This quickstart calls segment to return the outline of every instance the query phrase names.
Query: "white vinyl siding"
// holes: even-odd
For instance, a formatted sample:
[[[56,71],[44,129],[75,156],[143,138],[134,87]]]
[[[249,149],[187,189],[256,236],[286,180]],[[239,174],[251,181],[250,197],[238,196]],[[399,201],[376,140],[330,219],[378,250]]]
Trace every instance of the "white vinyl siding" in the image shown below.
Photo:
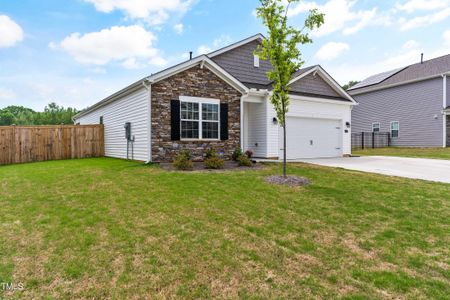
[[[359,105],[354,107],[352,114],[353,132],[367,132],[371,131],[371,126],[373,122],[381,122],[383,132],[390,132],[390,121],[399,121],[401,133],[399,134],[399,138],[392,140],[392,146],[401,147],[441,147],[443,144],[443,117],[442,113],[443,99],[443,78],[437,78],[366,93],[353,96]]]
[[[145,88],[142,88],[113,102],[99,108],[77,119],[76,122],[82,125],[91,124],[98,124],[101,116],[103,116],[103,120],[105,131],[105,156],[119,158],[126,158],[127,143],[124,126],[126,122],[131,122],[131,134],[135,137],[134,148],[134,159],[144,161],[149,160],[148,156],[150,143],[148,130],[149,104],[148,92]],[[131,146],[130,148],[130,159],[131,157]]]
[[[266,117],[265,104],[263,103],[245,103],[244,108],[247,112],[244,118],[244,122],[246,123],[247,134],[246,134],[244,151],[247,150],[253,150],[253,157],[267,157]]]

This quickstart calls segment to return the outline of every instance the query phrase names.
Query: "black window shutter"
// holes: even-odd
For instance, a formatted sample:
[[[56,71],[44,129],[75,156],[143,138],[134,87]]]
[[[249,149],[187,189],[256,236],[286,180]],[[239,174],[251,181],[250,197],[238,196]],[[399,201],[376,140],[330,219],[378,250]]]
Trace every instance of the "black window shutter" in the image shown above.
[[[171,140],[180,140],[180,101],[178,100],[171,100]]]
[[[228,104],[226,103],[221,103],[220,106],[220,139],[223,140],[228,140],[229,137],[228,132]]]

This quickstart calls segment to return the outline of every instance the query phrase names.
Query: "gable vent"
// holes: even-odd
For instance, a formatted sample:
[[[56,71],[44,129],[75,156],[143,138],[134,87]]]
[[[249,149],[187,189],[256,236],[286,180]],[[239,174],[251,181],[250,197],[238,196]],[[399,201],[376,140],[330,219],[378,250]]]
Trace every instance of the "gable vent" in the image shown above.
[[[259,56],[255,55],[254,56],[254,67],[259,67],[260,65],[260,63]]]

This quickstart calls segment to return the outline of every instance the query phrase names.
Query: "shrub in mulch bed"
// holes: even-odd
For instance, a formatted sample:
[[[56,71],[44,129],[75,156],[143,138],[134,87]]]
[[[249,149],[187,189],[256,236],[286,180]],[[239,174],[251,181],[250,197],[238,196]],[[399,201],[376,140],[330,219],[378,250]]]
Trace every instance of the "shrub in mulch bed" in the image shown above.
[[[235,171],[244,170],[259,170],[264,168],[264,165],[259,163],[252,163],[251,166],[239,166],[237,162],[231,161],[226,160],[222,169],[205,169],[205,162],[192,162],[192,169],[182,170],[179,169],[174,166],[173,163],[159,163],[161,169],[169,171],[187,171],[208,172],[215,172],[232,171],[237,170]]]
[[[212,156],[206,159],[205,158],[204,165],[205,169],[223,169],[225,164],[224,160],[217,156]]]
[[[253,165],[252,161],[245,155],[240,155],[237,160],[237,162],[239,166],[250,167]]]
[[[176,157],[173,163],[173,167],[174,167],[179,170],[185,170],[185,171],[194,169],[193,168],[193,163],[191,159],[190,153],[187,151],[181,151]]]
[[[281,185],[294,186],[305,186],[311,184],[310,180],[306,178],[297,176],[287,176],[285,177],[281,175],[270,175],[272,176],[265,177],[265,181],[271,184]]]

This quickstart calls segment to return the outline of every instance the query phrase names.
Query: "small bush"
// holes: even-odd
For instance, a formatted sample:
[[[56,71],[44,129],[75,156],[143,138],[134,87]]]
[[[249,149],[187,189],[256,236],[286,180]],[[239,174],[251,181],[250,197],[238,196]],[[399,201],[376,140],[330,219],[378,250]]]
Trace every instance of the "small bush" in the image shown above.
[[[247,150],[245,153],[246,156],[250,159],[251,159],[253,155],[253,151],[251,150]]]
[[[224,167],[224,160],[218,157],[218,156],[215,156],[208,158],[204,161],[204,165],[206,169],[223,169]]]
[[[193,168],[193,163],[190,158],[190,153],[187,151],[181,151],[176,157],[173,163],[173,165],[176,169],[181,170],[192,170]]]
[[[240,148],[236,148],[232,154],[232,157],[233,161],[238,161],[238,159],[242,154],[242,152]]]
[[[237,161],[239,166],[243,166],[250,167],[252,166],[252,162],[247,156],[243,155],[242,155],[238,157]]]
[[[216,152],[212,149],[208,149],[205,154],[205,158],[207,159],[217,156]]]
[[[187,160],[191,160],[191,154],[189,150],[183,150],[181,151],[180,151],[178,155],[177,154],[177,158],[179,156],[184,156]]]

